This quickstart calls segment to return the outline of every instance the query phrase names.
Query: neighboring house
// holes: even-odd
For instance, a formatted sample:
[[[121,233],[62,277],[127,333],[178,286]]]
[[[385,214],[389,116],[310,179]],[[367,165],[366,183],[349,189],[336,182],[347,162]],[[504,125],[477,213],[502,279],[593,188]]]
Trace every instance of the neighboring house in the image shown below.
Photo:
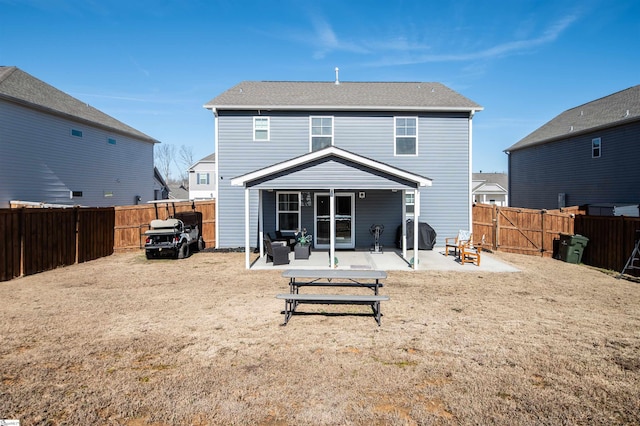
[[[500,206],[508,206],[508,175],[504,173],[473,173],[472,178],[473,180],[472,189],[474,203],[493,204]]]
[[[216,163],[216,155],[213,153],[201,159],[189,168],[189,199],[209,199],[216,198],[217,192]]]
[[[381,243],[387,247],[395,247],[396,230],[401,226],[404,234],[408,210],[433,227],[441,238],[471,227],[471,178],[472,118],[481,106],[439,83],[403,82],[274,82],[244,81],[204,105],[214,113],[218,185],[216,211],[216,241],[219,248],[243,247],[247,249],[259,246],[261,232],[306,230],[313,235],[313,247],[329,249],[331,258],[335,249],[369,248],[374,241],[371,229],[373,225],[384,225]],[[415,236],[419,221],[415,221]]]
[[[154,167],[154,200],[158,200],[167,199],[169,196],[170,189],[164,178],[161,174],[157,167]]]
[[[175,200],[189,200],[189,190],[182,184],[179,183],[175,184],[169,184],[169,194],[168,198]]]
[[[509,194],[511,206],[538,209],[554,209],[570,206],[608,203],[640,205],[640,86],[638,85],[565,111],[506,150],[509,157]]]
[[[158,141],[15,67],[0,67],[0,208],[8,207],[11,200],[72,205],[95,206],[131,205],[154,199],[154,180],[153,147]]]

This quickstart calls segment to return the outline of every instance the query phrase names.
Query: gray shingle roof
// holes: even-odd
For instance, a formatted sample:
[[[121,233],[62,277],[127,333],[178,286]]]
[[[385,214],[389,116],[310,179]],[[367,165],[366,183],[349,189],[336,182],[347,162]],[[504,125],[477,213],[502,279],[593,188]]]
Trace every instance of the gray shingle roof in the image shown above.
[[[640,120],[640,84],[568,110],[557,116],[506,150],[508,152],[544,143],[601,128],[610,127],[633,121]]]
[[[411,82],[341,82],[337,84],[331,82],[248,81],[244,81],[209,101],[204,107],[215,109],[305,109],[316,110],[323,109],[346,110],[399,110],[478,111],[483,109],[480,105],[439,83]]]
[[[508,175],[505,173],[472,173],[472,181],[482,181],[483,184],[497,184],[506,189],[508,186]]]
[[[141,140],[155,143],[157,140],[131,127],[71,96],[36,78],[14,66],[10,67],[0,66],[0,98],[34,109],[61,116],[74,121],[83,122],[100,127]]]
[[[217,154],[213,153],[199,160],[198,162],[215,162],[216,160],[216,155]]]

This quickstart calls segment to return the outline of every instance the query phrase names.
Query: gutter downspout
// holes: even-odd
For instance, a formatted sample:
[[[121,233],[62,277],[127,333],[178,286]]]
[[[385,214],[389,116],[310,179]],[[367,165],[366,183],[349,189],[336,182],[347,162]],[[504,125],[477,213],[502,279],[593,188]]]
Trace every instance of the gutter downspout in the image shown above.
[[[215,216],[215,229],[216,243],[215,245],[216,249],[220,249],[220,244],[219,213],[220,210],[219,205],[220,195],[219,186],[220,181],[219,174],[219,170],[218,139],[219,141],[218,132],[219,132],[218,125],[218,118],[217,111],[215,108],[211,108],[214,115],[214,152],[216,153],[215,170],[215,177],[216,181],[215,186],[216,193]]]

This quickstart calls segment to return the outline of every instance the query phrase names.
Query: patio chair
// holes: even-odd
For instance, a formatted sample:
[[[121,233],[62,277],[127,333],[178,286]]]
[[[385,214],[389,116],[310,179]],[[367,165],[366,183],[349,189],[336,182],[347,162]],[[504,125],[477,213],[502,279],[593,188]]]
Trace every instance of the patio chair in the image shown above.
[[[277,230],[273,233],[269,232],[268,235],[272,242],[281,242],[290,248],[292,252],[296,243],[296,239],[294,234],[284,234],[281,230]]]
[[[480,266],[482,248],[484,243],[484,234],[480,243],[475,244],[471,241],[466,242],[468,243],[460,245],[460,260],[462,265],[469,262],[475,264],[476,266]]]
[[[266,263],[273,262],[273,266],[278,265],[289,264],[289,257],[290,249],[287,245],[282,242],[273,242],[267,233],[263,239],[266,251]]]
[[[453,237],[445,238],[445,256],[449,255],[449,248],[453,248],[455,257],[459,254],[460,248],[461,246],[471,242],[472,240],[472,233],[468,231],[460,230],[457,236]]]

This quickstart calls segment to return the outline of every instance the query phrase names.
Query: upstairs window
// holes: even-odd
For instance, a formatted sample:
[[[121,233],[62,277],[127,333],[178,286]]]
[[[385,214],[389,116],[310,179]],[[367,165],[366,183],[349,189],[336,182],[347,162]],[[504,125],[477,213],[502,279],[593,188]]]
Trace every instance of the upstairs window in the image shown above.
[[[311,145],[310,149],[312,152],[333,145],[333,117],[311,117]]]
[[[601,138],[596,138],[592,139],[592,158],[600,158],[601,156]]]
[[[200,185],[207,185],[211,182],[210,181],[209,173],[197,173],[197,184]]]
[[[417,118],[413,117],[396,117],[395,120],[395,148],[394,146],[395,155],[417,155]]]
[[[270,141],[270,121],[269,117],[254,117],[253,123],[254,125],[254,141]]]
[[[283,231],[297,231],[300,227],[300,193],[296,192],[277,192],[277,221],[276,225],[278,230]]]

